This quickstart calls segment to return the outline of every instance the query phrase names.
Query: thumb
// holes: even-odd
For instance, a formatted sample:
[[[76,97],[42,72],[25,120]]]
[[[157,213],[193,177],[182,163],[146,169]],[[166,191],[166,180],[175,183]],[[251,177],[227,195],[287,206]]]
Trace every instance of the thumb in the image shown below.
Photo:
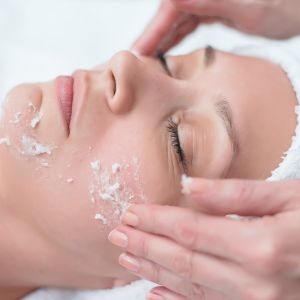
[[[188,192],[190,198],[188,201],[188,205],[195,209],[211,214],[215,215],[238,214],[244,216],[255,216],[274,215],[284,211],[293,210],[300,206],[300,181],[268,182],[264,181],[244,180],[229,179],[225,180],[211,180],[194,178],[190,180],[185,180],[185,185],[183,191]]]
[[[158,11],[150,23],[144,31],[140,36],[134,43],[132,47],[134,50],[143,55],[153,55],[157,50],[160,44],[164,37],[170,33],[173,28],[173,25],[181,16],[183,14],[177,11],[169,0],[163,1],[162,2]]]

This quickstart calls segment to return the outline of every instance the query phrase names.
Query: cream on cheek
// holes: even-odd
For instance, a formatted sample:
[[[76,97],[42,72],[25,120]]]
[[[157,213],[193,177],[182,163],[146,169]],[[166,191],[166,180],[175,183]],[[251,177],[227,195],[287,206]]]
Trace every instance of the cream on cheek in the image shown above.
[[[115,162],[108,166],[106,162],[102,163],[100,159],[96,159],[90,163],[91,177],[91,181],[89,188],[90,201],[94,204],[96,212],[94,218],[99,221],[104,225],[110,225],[108,226],[116,225],[119,221],[122,215],[132,203],[142,202],[146,202],[146,198],[141,183],[140,166],[140,162],[137,157],[133,157],[130,159],[124,159],[120,162]]]
[[[53,143],[42,139],[38,137],[37,130],[39,125],[42,120],[44,113],[40,107],[41,97],[41,93],[39,89],[30,89],[30,92],[23,87],[20,87],[21,91],[23,90],[27,92],[25,95],[26,97],[26,101],[20,101],[16,99],[20,92],[13,90],[12,94],[9,94],[4,105],[1,123],[1,144],[10,147],[9,151],[14,155],[21,155],[26,160],[34,160],[36,163],[36,167],[45,167],[49,165],[49,159],[56,147]],[[22,94],[20,98],[22,99]]]
[[[26,95],[26,100],[21,102],[15,100],[25,98],[22,94],[14,94],[8,98],[5,106],[1,129],[0,146],[5,147],[9,150],[9,157],[13,159],[15,167],[23,164],[22,170],[25,170],[25,176],[33,174],[32,178],[44,178],[40,181],[41,187],[36,188],[44,191],[45,200],[49,198],[46,191],[51,191],[55,185],[55,191],[51,192],[53,197],[65,200],[76,197],[86,199],[86,211],[90,217],[89,223],[108,226],[113,226],[120,222],[120,217],[132,203],[146,201],[141,182],[140,159],[131,153],[126,157],[119,157],[115,162],[111,154],[98,155],[104,151],[110,153],[112,149],[108,152],[106,148],[114,146],[109,144],[102,149],[98,149],[94,144],[83,145],[73,140],[66,140],[63,144],[58,146],[47,139],[47,135],[39,133],[39,126],[47,115],[47,111],[43,111],[41,105],[41,96],[36,90]],[[78,164],[78,160],[86,162],[82,165]],[[85,219],[87,214],[81,212]],[[80,203],[72,203],[74,207]]]

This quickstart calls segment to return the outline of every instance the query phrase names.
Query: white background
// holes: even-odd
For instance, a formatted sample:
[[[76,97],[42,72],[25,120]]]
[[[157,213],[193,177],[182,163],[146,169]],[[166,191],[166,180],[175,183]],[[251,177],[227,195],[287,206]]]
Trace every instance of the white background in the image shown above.
[[[88,68],[107,60],[115,53],[120,50],[129,49],[131,44],[140,33],[155,12],[159,4],[159,0],[0,0],[0,100],[2,100],[9,89],[18,83],[44,81],[52,79],[59,75],[68,74],[78,68]],[[186,52],[209,43],[223,49],[229,49],[237,44],[249,42],[250,38],[218,26],[213,26],[208,28],[204,26],[172,52],[179,53]],[[251,42],[260,43],[261,39],[251,38]]]

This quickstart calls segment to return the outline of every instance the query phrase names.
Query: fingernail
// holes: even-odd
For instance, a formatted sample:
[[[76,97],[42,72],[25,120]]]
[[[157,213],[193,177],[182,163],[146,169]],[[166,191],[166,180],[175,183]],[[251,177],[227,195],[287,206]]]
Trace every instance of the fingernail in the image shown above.
[[[208,191],[212,188],[213,184],[213,181],[211,180],[206,179],[192,178],[185,175],[182,175],[181,183],[182,185],[182,193],[188,195],[196,195],[204,193]]]
[[[129,51],[134,55],[139,58],[141,55],[139,51],[137,49],[131,48]]]
[[[192,197],[193,195],[197,196],[199,194],[203,194],[209,192],[213,187],[213,181],[208,179],[202,179],[196,178],[198,179],[193,178],[192,182],[190,184],[190,189]]]
[[[122,253],[119,258],[119,264],[125,268],[129,270],[134,272],[138,272],[140,268],[140,264],[138,260],[132,256],[126,253]]]
[[[113,244],[117,246],[122,248],[126,248],[128,244],[128,237],[122,232],[119,231],[115,229],[114,230],[110,232],[108,236],[108,240]]]
[[[134,213],[127,211],[121,218],[121,220],[123,223],[134,227],[138,225],[139,223],[139,218]]]
[[[165,300],[165,298],[163,296],[156,294],[151,293],[147,295],[147,300]]]

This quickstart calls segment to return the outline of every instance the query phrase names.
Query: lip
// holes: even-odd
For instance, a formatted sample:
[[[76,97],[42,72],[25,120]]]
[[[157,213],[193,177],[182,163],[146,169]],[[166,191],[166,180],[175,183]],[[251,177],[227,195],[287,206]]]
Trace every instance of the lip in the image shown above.
[[[74,95],[74,78],[71,76],[58,76],[56,80],[56,88],[57,96],[65,121],[66,126],[69,132],[70,132],[70,124],[72,116],[72,111]]]

